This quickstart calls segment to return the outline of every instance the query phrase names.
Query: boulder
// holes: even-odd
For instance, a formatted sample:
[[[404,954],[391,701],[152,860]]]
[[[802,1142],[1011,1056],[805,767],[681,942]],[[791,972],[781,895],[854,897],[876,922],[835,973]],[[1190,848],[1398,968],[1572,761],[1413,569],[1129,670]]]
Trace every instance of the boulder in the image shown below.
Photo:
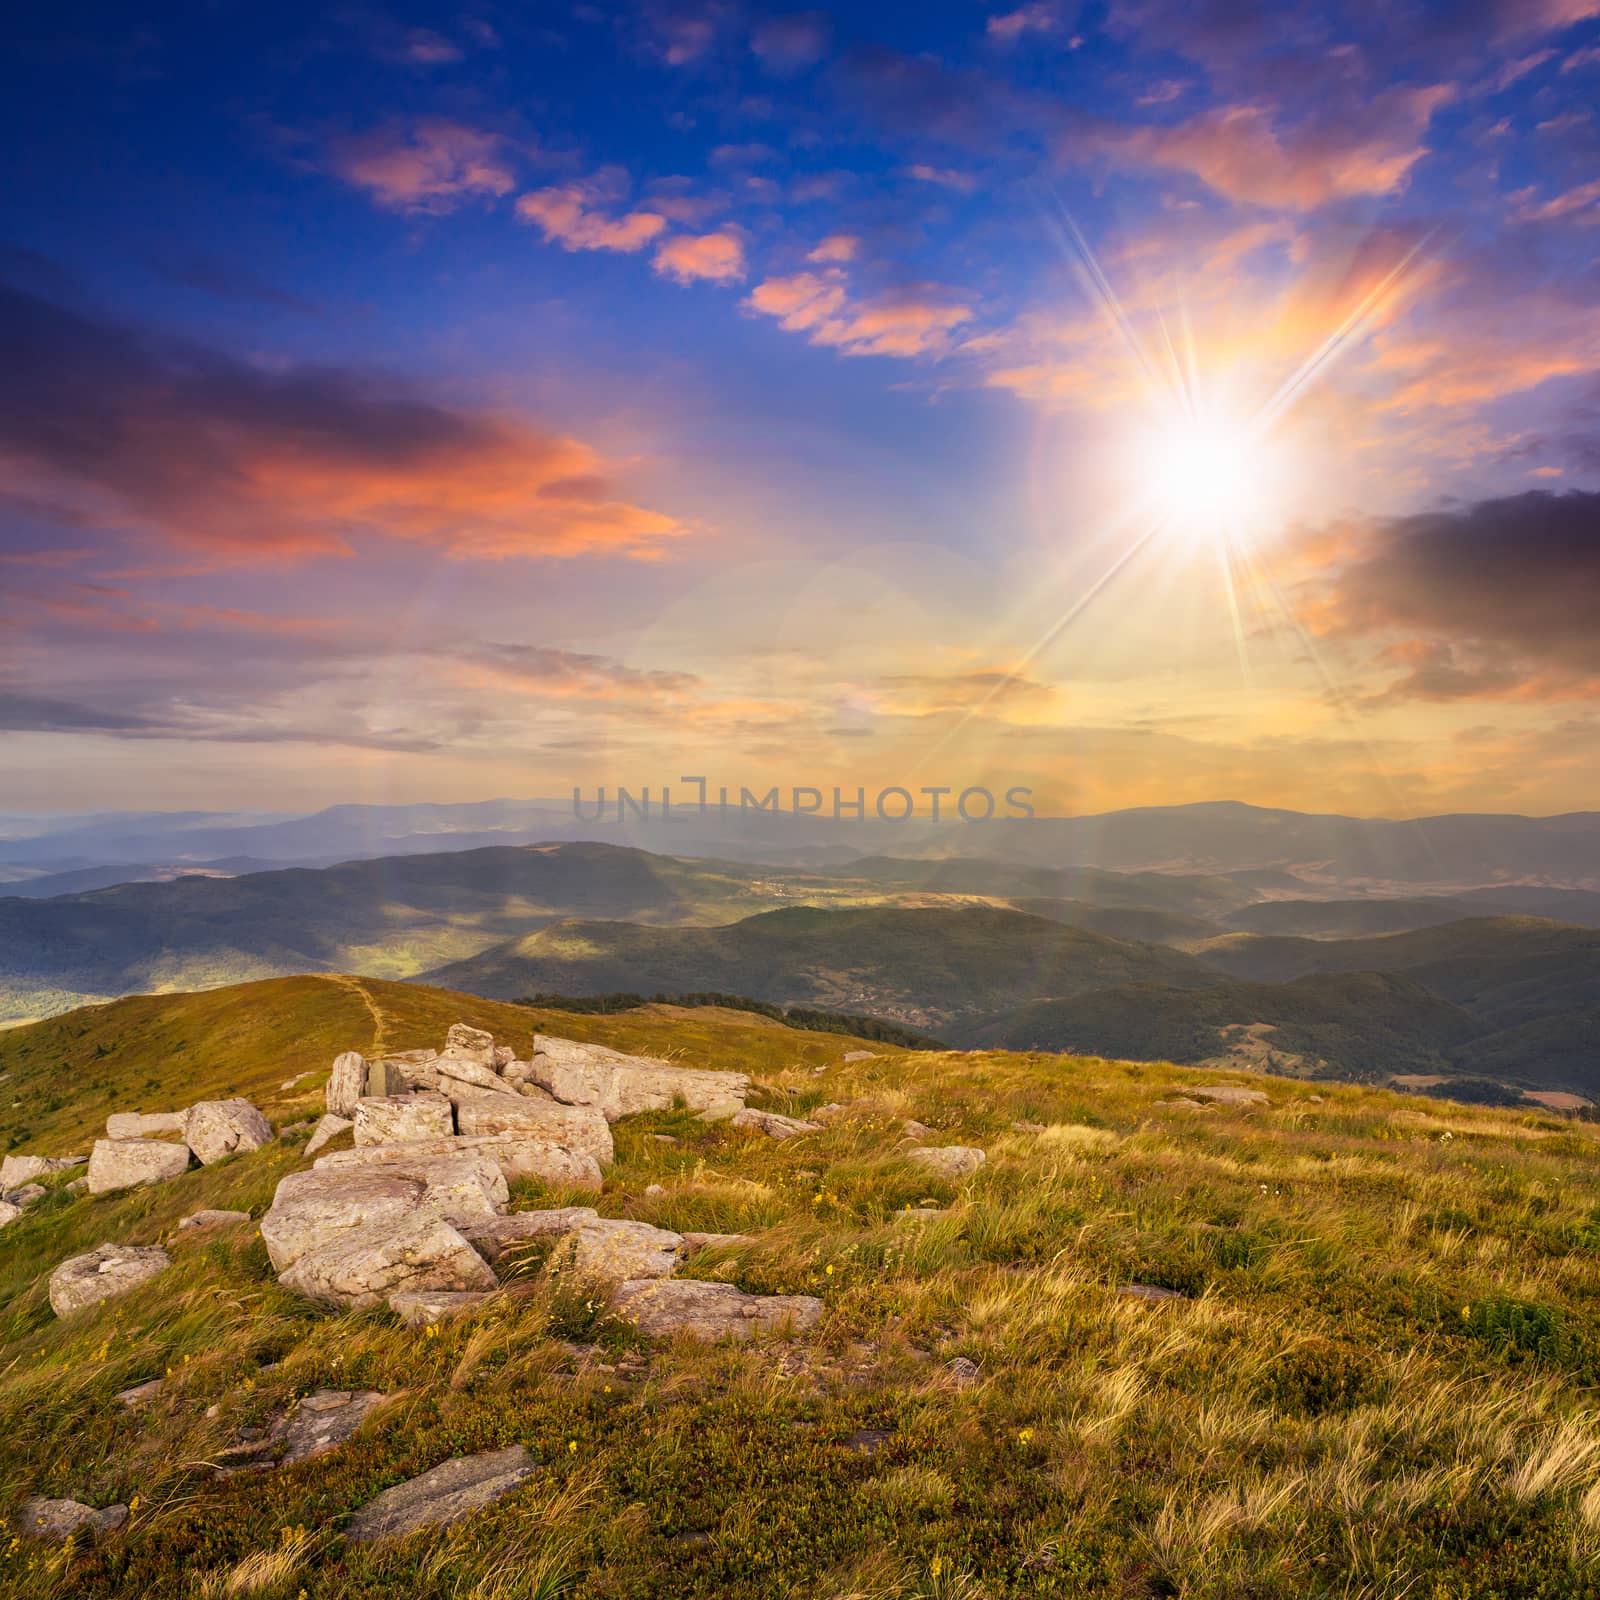
[[[585,1223],[598,1221],[598,1214],[592,1207],[567,1207],[514,1213],[462,1224],[461,1231],[488,1260],[495,1261],[508,1248],[535,1238],[554,1237],[570,1234]]]
[[[468,1149],[418,1149],[402,1144],[338,1153],[318,1161],[312,1171],[320,1173],[379,1171],[419,1183],[423,1189],[418,1203],[426,1205],[455,1225],[496,1216],[509,1199],[508,1184],[498,1164],[488,1155]],[[360,1161],[349,1159],[382,1150],[382,1160]]]
[[[165,1181],[180,1175],[189,1168],[191,1154],[187,1145],[168,1141],[129,1138],[97,1140],[93,1147],[86,1176],[88,1192],[100,1194],[141,1184]]]
[[[418,1210],[426,1186],[417,1180],[381,1170],[324,1171],[319,1168],[290,1174],[279,1183],[271,1207],[262,1218],[261,1234],[274,1269],[281,1274],[304,1253],[347,1230],[358,1229],[369,1224],[398,1223]]]
[[[729,1284],[677,1279],[647,1279],[624,1282],[614,1295],[614,1309],[648,1336],[662,1338],[681,1333],[707,1341],[728,1337],[743,1339],[790,1325],[799,1330],[812,1326],[823,1314],[823,1302],[815,1297],[790,1295],[761,1296],[746,1293]]]
[[[1213,1085],[1189,1089],[1189,1096],[1226,1105],[1243,1106],[1270,1103],[1268,1094],[1262,1091],[1234,1085]]]
[[[503,1072],[516,1058],[514,1049],[510,1046],[497,1044],[494,1048],[493,1055],[493,1064],[497,1072]]]
[[[387,1097],[364,1097],[356,1103],[354,1114],[354,1137],[357,1147],[451,1137],[455,1131],[451,1104],[443,1095],[425,1092]]]
[[[846,1051],[841,1059],[846,1063],[852,1063],[876,1058],[876,1052],[864,1050]]]
[[[679,1100],[693,1110],[715,1116],[728,1116],[742,1108],[750,1086],[746,1074],[680,1068],[660,1059],[627,1055],[601,1046],[536,1034],[531,1068],[533,1080],[564,1104],[596,1106],[609,1122],[639,1112],[671,1109]]]
[[[536,1178],[554,1185],[601,1188],[602,1178],[598,1163],[589,1153],[510,1134],[413,1141],[404,1146],[369,1146],[357,1150],[333,1152],[318,1158],[314,1166],[320,1169],[412,1159],[416,1154],[480,1153],[496,1163],[507,1181]]]
[[[304,1396],[275,1432],[273,1443],[284,1445],[279,1464],[286,1466],[313,1459],[328,1453],[348,1440],[371,1414],[390,1398],[386,1393],[371,1391],[351,1392],[322,1390]]]
[[[137,1289],[157,1276],[169,1266],[171,1258],[164,1249],[105,1243],[88,1253],[63,1261],[51,1274],[48,1293],[51,1306],[58,1318],[73,1311]]]
[[[946,1371],[952,1385],[959,1388],[967,1387],[981,1379],[981,1369],[975,1361],[963,1356],[956,1356],[947,1364]]]
[[[172,1133],[183,1134],[185,1127],[187,1111],[158,1113],[114,1113],[107,1118],[107,1137],[114,1140],[142,1139]]]
[[[439,1091],[450,1095],[453,1085],[460,1085],[463,1089],[487,1091],[497,1097],[517,1097],[517,1085],[506,1082],[495,1070],[475,1057],[457,1057],[446,1054],[439,1057],[431,1066],[439,1078]]]
[[[781,1140],[820,1130],[821,1124],[792,1118],[771,1112],[753,1109],[744,1109],[735,1113],[729,1120],[729,1125],[738,1129],[763,1133],[772,1138]]]
[[[99,1510],[71,1499],[52,1499],[31,1495],[21,1503],[17,1516],[17,1529],[23,1537],[50,1542],[63,1542],[81,1531],[92,1539],[119,1529],[129,1516],[128,1507],[119,1503]]]
[[[18,1188],[5,1192],[2,1198],[11,1205],[24,1208],[43,1198],[47,1192],[43,1186],[36,1183],[27,1183]]]
[[[955,1180],[971,1175],[986,1162],[986,1154],[982,1149],[956,1145],[941,1147],[923,1147],[906,1152],[907,1159],[928,1169],[940,1177]]]
[[[24,1214],[22,1205],[7,1199],[0,1199],[0,1229],[6,1226]]]
[[[336,1233],[321,1244],[302,1253],[279,1275],[282,1285],[323,1304],[359,1310],[378,1306],[403,1289],[489,1291],[498,1286],[492,1270],[455,1228],[429,1209],[417,1208],[397,1218],[385,1218]]]
[[[249,1101],[236,1097],[228,1100],[198,1102],[188,1109],[183,1130],[185,1142],[202,1165],[209,1165],[231,1154],[259,1150],[273,1140],[273,1130],[265,1116]]]
[[[609,1123],[599,1111],[589,1106],[566,1106],[551,1100],[530,1099],[513,1094],[466,1101],[458,1108],[458,1128],[462,1136],[512,1134],[560,1145],[592,1155],[597,1161],[609,1163],[615,1155]]]
[[[355,1513],[344,1533],[351,1543],[363,1543],[383,1538],[396,1537],[451,1524],[510,1492],[540,1469],[525,1447],[515,1446],[508,1449],[454,1458],[413,1479],[390,1488]]]
[[[351,1119],[331,1113],[327,1113],[319,1119],[308,1140],[304,1152],[307,1157],[312,1156],[335,1138],[353,1126]]]
[[[0,1162],[0,1191],[7,1191],[32,1182],[37,1179],[83,1164],[87,1158],[80,1156],[57,1158],[28,1155],[6,1155]]]
[[[457,1022],[448,1029],[443,1057],[473,1061],[493,1071],[496,1060],[496,1046],[492,1034]]]
[[[918,1141],[934,1136],[935,1130],[927,1125],[914,1119],[906,1119],[902,1125],[902,1132],[905,1138]]]
[[[686,1258],[706,1249],[730,1248],[747,1244],[753,1241],[750,1236],[742,1234],[703,1232],[689,1232],[682,1235],[683,1241],[683,1253]]]
[[[135,1385],[116,1394],[114,1398],[127,1409],[133,1410],[151,1402],[159,1395],[165,1383],[165,1379],[158,1377]]]
[[[679,1264],[684,1243],[682,1236],[639,1221],[599,1218],[581,1223],[571,1236],[572,1268],[582,1277],[614,1282],[667,1277]]]
[[[251,1219],[249,1211],[219,1209],[204,1209],[181,1219],[178,1226],[180,1230],[235,1226],[248,1223]]]
[[[353,1116],[357,1102],[366,1094],[367,1062],[359,1052],[349,1051],[341,1054],[334,1060],[325,1091],[326,1110],[336,1115],[346,1117]]]
[[[406,1327],[416,1328],[430,1326],[470,1310],[491,1298],[488,1292],[480,1291],[447,1291],[405,1290],[390,1296],[388,1304]]]

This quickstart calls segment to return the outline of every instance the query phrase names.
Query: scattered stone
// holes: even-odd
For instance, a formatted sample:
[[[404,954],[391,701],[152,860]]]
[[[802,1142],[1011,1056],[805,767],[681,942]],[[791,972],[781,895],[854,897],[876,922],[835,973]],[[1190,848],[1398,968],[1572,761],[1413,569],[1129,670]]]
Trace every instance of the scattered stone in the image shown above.
[[[946,1369],[953,1384],[959,1387],[966,1387],[981,1380],[981,1370],[977,1363],[964,1356],[956,1356],[948,1363]]]
[[[650,1136],[657,1143],[673,1145],[680,1141],[674,1135],[657,1133]]]
[[[846,1052],[842,1058],[842,1062],[849,1063],[876,1058],[876,1052],[860,1050]]]
[[[1189,1098],[1182,1097],[1172,1100],[1158,1100],[1153,1103],[1154,1107],[1160,1109],[1204,1109],[1202,1102]]]
[[[507,1249],[534,1238],[557,1237],[569,1234],[586,1223],[598,1221],[598,1213],[591,1207],[567,1207],[554,1209],[512,1213],[464,1225],[461,1230],[480,1252],[493,1262]]]
[[[691,1232],[683,1234],[683,1253],[686,1258],[706,1249],[733,1248],[751,1243],[752,1239],[748,1235],[732,1233]]]
[[[776,1113],[753,1109],[744,1109],[735,1113],[729,1120],[730,1126],[747,1131],[758,1131],[778,1140],[784,1140],[803,1134],[820,1130],[821,1124],[787,1117]]]
[[[87,1158],[82,1156],[56,1158],[28,1155],[6,1155],[0,1162],[0,1191],[7,1191],[29,1183],[40,1177],[47,1176],[84,1164]]]
[[[1046,1125],[1037,1122],[1019,1119],[1012,1122],[1010,1126],[1013,1132],[1029,1134],[1038,1134],[1044,1132]]]
[[[1268,1094],[1263,1091],[1232,1085],[1209,1085],[1190,1090],[1190,1096],[1223,1104],[1240,1106],[1270,1103]]]
[[[1132,1283],[1118,1286],[1117,1292],[1150,1303],[1159,1303],[1189,1299],[1187,1295],[1165,1287],[1140,1283]]]
[[[90,1187],[88,1177],[81,1177],[70,1182],[65,1187],[66,1191],[76,1197],[90,1191]]]
[[[669,1110],[679,1099],[693,1111],[728,1116],[742,1108],[750,1088],[747,1074],[680,1068],[657,1058],[631,1056],[603,1047],[536,1034],[532,1070],[533,1080],[564,1104],[596,1106],[609,1122],[644,1111]]]
[[[179,1230],[185,1230],[238,1225],[248,1223],[251,1219],[249,1211],[220,1209],[205,1209],[180,1219]]]
[[[894,1213],[895,1221],[916,1220],[932,1220],[943,1219],[951,1214],[950,1209],[924,1204],[914,1208],[908,1206]]]
[[[615,1281],[664,1278],[674,1271],[680,1260],[684,1242],[681,1235],[638,1221],[599,1218],[581,1223],[572,1236],[572,1258],[574,1270],[583,1277]]]
[[[862,1428],[854,1431],[839,1442],[853,1453],[871,1456],[878,1452],[892,1437],[890,1430],[875,1428]]]
[[[71,1499],[54,1499],[32,1496],[24,1500],[19,1508],[17,1526],[21,1536],[48,1542],[64,1542],[80,1531],[94,1539],[122,1528],[129,1514],[127,1505],[117,1504],[99,1510]]]
[[[648,1336],[663,1338],[679,1333],[708,1341],[728,1337],[742,1340],[790,1325],[797,1329],[808,1328],[822,1317],[823,1301],[806,1295],[750,1295],[729,1284],[667,1278],[632,1280],[621,1284],[614,1298],[615,1309]]]
[[[906,1119],[902,1125],[903,1136],[913,1140],[920,1140],[934,1136],[935,1130],[927,1125],[914,1119]]]
[[[403,1289],[430,1290],[492,1291],[498,1284],[485,1261],[456,1229],[431,1210],[416,1209],[396,1219],[387,1218],[340,1232],[319,1246],[303,1252],[280,1276],[280,1283],[314,1301],[357,1310],[375,1308]]]
[[[326,1113],[317,1123],[305,1147],[305,1155],[309,1157],[314,1155],[331,1141],[354,1125],[352,1119],[330,1113]]]
[[[16,1189],[4,1192],[4,1199],[11,1204],[23,1208],[35,1203],[46,1195],[47,1191],[43,1186],[36,1183],[26,1183]]]
[[[468,1100],[459,1107],[457,1123],[461,1136],[514,1134],[588,1153],[598,1161],[608,1163],[614,1159],[614,1145],[609,1123],[599,1111],[590,1106],[573,1106],[511,1094]]]
[[[647,1186],[644,1192],[645,1196],[649,1198],[657,1197],[666,1193],[665,1186],[657,1182]]]
[[[166,1250],[156,1246],[138,1247],[107,1242],[88,1253],[64,1260],[51,1274],[48,1291],[51,1307],[58,1317],[131,1291],[152,1280],[169,1266],[171,1259]]]
[[[923,1147],[906,1152],[907,1159],[927,1168],[939,1176],[953,1180],[969,1176],[986,1162],[986,1153],[980,1148],[955,1145],[943,1147]]]
[[[280,1464],[288,1466],[326,1454],[348,1440],[369,1416],[391,1396],[378,1392],[318,1391],[304,1397],[290,1414],[280,1436],[284,1446]]]
[[[132,1410],[149,1403],[157,1397],[164,1385],[165,1379],[158,1377],[133,1386],[117,1393],[115,1399],[126,1408]]]
[[[824,1124],[846,1113],[848,1106],[837,1102],[832,1102],[815,1109],[810,1113],[813,1119]]]
[[[441,1094],[415,1092],[402,1095],[383,1097],[364,1097],[357,1102],[354,1111],[354,1139],[357,1147],[452,1137],[454,1133],[453,1111],[449,1100]]]
[[[108,1139],[94,1142],[86,1176],[88,1192],[99,1194],[142,1184],[166,1181],[188,1170],[191,1154],[187,1145],[168,1141],[132,1138]]]
[[[403,1536],[425,1529],[446,1526],[508,1494],[540,1469],[525,1447],[515,1445],[509,1449],[451,1459],[416,1478],[390,1488],[355,1513],[345,1532],[351,1544]]]
[[[367,1062],[359,1052],[349,1051],[341,1054],[334,1060],[325,1092],[326,1109],[331,1113],[343,1117],[353,1117],[357,1103],[366,1094]]]
[[[141,1139],[170,1133],[183,1134],[187,1111],[164,1113],[115,1113],[107,1117],[107,1138],[115,1140]]]
[[[273,1131],[266,1117],[248,1100],[236,1097],[228,1100],[199,1102],[188,1109],[183,1129],[185,1142],[202,1165],[210,1165],[230,1154],[259,1150],[272,1141]]]
[[[5,1199],[0,1199],[0,1228],[7,1226],[23,1214],[23,1209],[21,1205]]]
[[[413,1328],[426,1327],[469,1310],[492,1297],[486,1291],[429,1291],[405,1290],[391,1296],[388,1304],[405,1326]]]

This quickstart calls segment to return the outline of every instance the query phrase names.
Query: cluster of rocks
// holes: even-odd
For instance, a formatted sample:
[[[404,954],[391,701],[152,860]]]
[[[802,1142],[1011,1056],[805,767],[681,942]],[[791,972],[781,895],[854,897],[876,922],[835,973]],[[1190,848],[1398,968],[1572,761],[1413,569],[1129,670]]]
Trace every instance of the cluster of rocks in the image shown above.
[[[242,1098],[199,1102],[181,1111],[156,1113],[116,1113],[107,1118],[106,1137],[95,1141],[88,1162],[86,1187],[89,1193],[101,1194],[143,1184],[167,1181],[187,1171],[194,1159],[207,1166],[230,1155],[261,1149],[275,1137],[269,1121],[253,1104]]]
[[[82,1165],[86,1158],[82,1156],[58,1158],[7,1154],[0,1162],[0,1228],[5,1226],[20,1216],[26,1208],[41,1199],[48,1191],[37,1179]]]

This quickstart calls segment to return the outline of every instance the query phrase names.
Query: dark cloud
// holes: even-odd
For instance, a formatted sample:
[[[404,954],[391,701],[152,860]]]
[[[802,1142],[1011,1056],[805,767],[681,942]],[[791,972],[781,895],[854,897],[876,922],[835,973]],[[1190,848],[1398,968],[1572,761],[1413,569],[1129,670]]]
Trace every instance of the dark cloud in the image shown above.
[[[150,719],[135,714],[103,710],[77,703],[25,694],[0,691],[0,729],[9,732],[80,732],[125,733],[150,730],[153,725]]]

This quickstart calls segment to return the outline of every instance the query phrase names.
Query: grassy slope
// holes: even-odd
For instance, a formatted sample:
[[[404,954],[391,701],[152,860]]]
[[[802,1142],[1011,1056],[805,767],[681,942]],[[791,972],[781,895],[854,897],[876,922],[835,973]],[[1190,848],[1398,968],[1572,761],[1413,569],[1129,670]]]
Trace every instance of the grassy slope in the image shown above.
[[[507,998],[527,993],[683,992],[709,990],[858,1010],[936,1029],[950,1018],[992,1011],[1040,994],[1067,994],[1136,980],[1197,987],[1217,980],[1215,974],[1180,952],[1112,939],[1004,908],[815,910],[796,907],[752,917],[726,928],[648,929],[617,923],[562,923],[431,974],[429,980]]]
[[[138,1501],[126,1534],[61,1558],[18,1546],[0,1558],[0,1593],[38,1599],[216,1593],[263,1555],[279,1564],[267,1600],[473,1595],[483,1600],[723,1600],[1155,1595],[1548,1597],[1600,1595],[1595,1386],[1600,1377],[1600,1142],[1583,1126],[1269,1079],[1270,1108],[1174,1113],[1155,1104],[1210,1076],[1171,1068],[1028,1056],[884,1055],[845,1067],[842,1045],[728,1013],[562,1019],[563,1030],[759,1073],[769,1103],[802,1111],[827,1098],[851,1107],[821,1134],[782,1144],[667,1113],[622,1123],[601,1209],[680,1227],[747,1229],[752,1247],[698,1259],[691,1273],[823,1296],[829,1312],[812,1335],[736,1349],[638,1348],[597,1299],[527,1267],[497,1310],[429,1334],[400,1330],[386,1313],[324,1317],[276,1287],[253,1230],[175,1243],[176,1266],[151,1290],[61,1322],[43,1306],[43,1274],[60,1257],[107,1237],[152,1243],[200,1204],[262,1206],[298,1151],[286,1145],[120,1199],[51,1197],[0,1237],[0,1489]],[[172,1034],[207,1092],[283,1075],[284,1027],[303,1023],[303,1057],[370,1042],[374,1019],[359,995],[315,979],[215,995],[134,1002],[0,1038],[8,1069],[56,1053],[82,1086],[104,1075],[120,1091],[172,1068]],[[517,1442],[547,1463],[535,1484],[454,1531],[395,1546],[346,1550],[335,1532],[345,1514],[386,1486],[458,1452]],[[406,1391],[353,1448],[294,1469],[215,1484],[203,1468],[236,1429],[318,1386]],[[519,1035],[540,1020],[480,1000],[368,983],[393,1046],[422,1042],[458,1016]],[[904,1116],[989,1149],[990,1164],[963,1186],[929,1180],[894,1153]],[[133,1417],[111,1399],[117,1388],[171,1370],[162,1400]],[[1155,1308],[1113,1292],[1130,1280],[1170,1285],[1196,1298]],[[940,1221],[896,1222],[892,1212],[927,1195],[951,1207]],[[958,1353],[982,1365],[975,1387],[952,1387],[943,1365]],[[847,1447],[860,1428],[885,1430],[875,1454]],[[108,1020],[120,1029],[121,1051],[92,1054]],[[252,1016],[273,1066],[253,1065]]]

